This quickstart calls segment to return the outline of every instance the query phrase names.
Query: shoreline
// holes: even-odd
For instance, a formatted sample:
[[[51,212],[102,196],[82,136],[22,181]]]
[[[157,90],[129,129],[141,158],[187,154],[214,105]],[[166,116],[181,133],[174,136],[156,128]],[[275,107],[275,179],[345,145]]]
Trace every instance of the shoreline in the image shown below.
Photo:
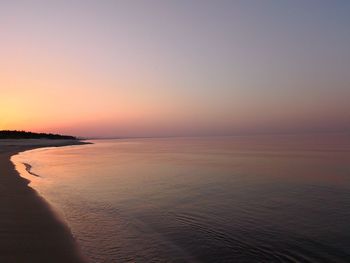
[[[46,147],[56,147],[89,144],[85,142],[69,140],[54,140],[24,139],[22,140],[0,140],[0,216],[0,262],[14,262],[19,263],[34,262],[81,263],[86,262],[83,257],[77,244],[67,225],[57,216],[46,200],[39,195],[34,189],[28,186],[29,182],[28,180],[20,176],[11,160],[11,156],[29,150]]]

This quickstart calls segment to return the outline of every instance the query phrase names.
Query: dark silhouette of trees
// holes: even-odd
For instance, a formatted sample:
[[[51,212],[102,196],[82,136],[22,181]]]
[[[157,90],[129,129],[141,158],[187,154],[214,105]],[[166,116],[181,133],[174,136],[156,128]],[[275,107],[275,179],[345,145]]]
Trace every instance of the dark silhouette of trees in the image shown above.
[[[12,130],[14,131],[8,130],[1,130],[0,133],[0,139],[53,139],[57,140],[61,139],[76,140],[79,138],[73,136],[63,135],[48,133],[36,133],[32,132],[22,131]]]

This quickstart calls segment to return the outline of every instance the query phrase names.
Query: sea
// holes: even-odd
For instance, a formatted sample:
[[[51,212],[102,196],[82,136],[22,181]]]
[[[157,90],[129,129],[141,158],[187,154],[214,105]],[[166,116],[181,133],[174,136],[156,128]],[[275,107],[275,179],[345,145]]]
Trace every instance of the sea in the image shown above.
[[[309,135],[274,135],[186,138],[153,138],[98,140],[91,140],[89,145],[43,148],[27,151],[11,157],[21,175],[31,181],[29,186],[33,188],[49,203],[56,214],[67,224],[88,262],[334,262],[350,262],[350,136],[345,134],[313,134]]]

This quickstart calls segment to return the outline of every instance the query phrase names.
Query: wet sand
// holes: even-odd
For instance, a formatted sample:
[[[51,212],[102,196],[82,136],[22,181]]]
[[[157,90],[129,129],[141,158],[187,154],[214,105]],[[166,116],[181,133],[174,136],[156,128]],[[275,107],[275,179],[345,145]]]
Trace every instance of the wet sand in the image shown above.
[[[62,262],[69,263],[84,262],[77,246],[69,230],[60,219],[57,218],[49,206],[33,189],[28,186],[28,180],[20,177],[9,158],[19,152],[36,148],[54,146],[62,146],[84,144],[84,142],[68,140],[0,140],[0,262],[12,263],[43,262],[47,263]]]

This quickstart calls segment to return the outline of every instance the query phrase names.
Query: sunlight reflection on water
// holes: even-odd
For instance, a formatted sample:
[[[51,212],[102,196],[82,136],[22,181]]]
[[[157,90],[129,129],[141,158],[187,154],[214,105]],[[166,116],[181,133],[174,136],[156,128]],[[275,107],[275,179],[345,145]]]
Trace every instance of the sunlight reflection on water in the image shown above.
[[[41,193],[66,220],[86,256],[93,262],[147,261],[174,262],[190,261],[211,262],[248,261],[268,262],[275,261],[330,261],[345,262],[350,260],[350,228],[348,223],[350,219],[350,141],[348,136],[336,136],[326,140],[321,136],[261,136],[257,137],[192,138],[112,140],[97,140],[91,145],[33,150],[16,155],[13,159],[21,173],[32,181],[30,185]],[[26,174],[23,163],[32,165],[32,172],[41,176],[36,177]]]

